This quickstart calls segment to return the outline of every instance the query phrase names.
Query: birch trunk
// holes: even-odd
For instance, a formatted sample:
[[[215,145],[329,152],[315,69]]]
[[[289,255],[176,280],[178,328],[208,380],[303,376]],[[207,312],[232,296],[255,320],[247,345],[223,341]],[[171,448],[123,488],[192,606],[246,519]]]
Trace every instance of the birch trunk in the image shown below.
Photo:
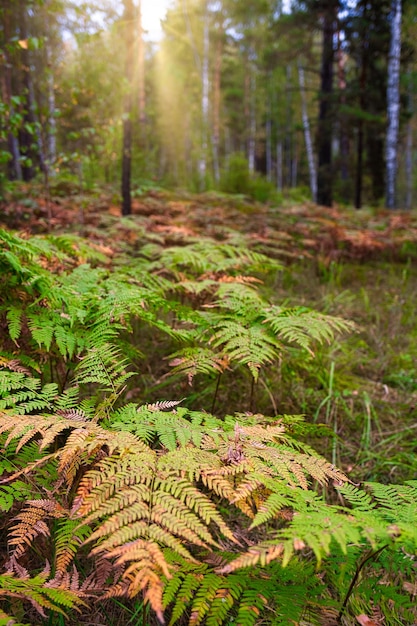
[[[387,108],[388,124],[386,142],[386,205],[388,209],[392,209],[396,208],[396,185],[398,150],[399,118],[400,106],[400,92],[399,88],[400,78],[401,32],[402,4],[400,0],[393,0],[392,7],[391,38],[388,65]]]
[[[304,69],[299,62],[298,67],[300,94],[301,98],[302,118],[308,163],[310,182],[310,186],[313,202],[316,202],[317,198],[317,177],[313,147],[311,136],[309,118],[308,119],[307,105],[305,91],[305,82]]]

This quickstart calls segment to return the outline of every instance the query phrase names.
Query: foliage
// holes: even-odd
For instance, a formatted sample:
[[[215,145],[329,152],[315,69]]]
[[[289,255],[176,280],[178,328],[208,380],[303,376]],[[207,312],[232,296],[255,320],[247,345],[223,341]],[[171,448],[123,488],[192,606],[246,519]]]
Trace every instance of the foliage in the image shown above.
[[[250,412],[219,416],[205,410],[187,408],[185,399],[143,402],[137,384],[137,364],[149,340],[157,339],[168,358],[163,376],[199,378],[209,383],[213,376],[234,370],[235,385],[241,368],[257,381],[262,373],[294,351],[308,364],[317,345],[352,327],[347,321],[305,308],[267,303],[258,289],[260,270],[276,269],[276,263],[247,247],[203,241],[162,249],[150,241],[132,262],[111,266],[101,253],[74,236],[24,238],[1,230],[1,323],[3,330],[0,369],[0,441],[4,454],[0,462],[0,504],[4,520],[1,540],[7,548],[1,583],[6,593],[38,610],[64,611],[77,603],[140,595],[160,622],[197,624],[256,623],[261,618],[279,624],[301,621],[306,612],[322,620],[326,610],[355,611],[358,600],[364,612],[373,610],[372,590],[360,581],[347,591],[357,572],[371,564],[376,578],[384,550],[403,576],[410,580],[410,567],[403,554],[413,554],[417,544],[414,520],[417,503],[416,482],[401,486],[371,483],[363,488],[354,487],[339,469],[303,442],[303,434],[313,432],[300,416],[266,416]],[[413,608],[400,584],[380,591],[381,605],[395,595],[398,615],[409,620]],[[329,600],[323,580],[313,567],[313,555],[325,578],[338,580],[337,592]],[[338,505],[331,497],[335,486],[340,493]],[[5,601],[5,616],[15,609]]]

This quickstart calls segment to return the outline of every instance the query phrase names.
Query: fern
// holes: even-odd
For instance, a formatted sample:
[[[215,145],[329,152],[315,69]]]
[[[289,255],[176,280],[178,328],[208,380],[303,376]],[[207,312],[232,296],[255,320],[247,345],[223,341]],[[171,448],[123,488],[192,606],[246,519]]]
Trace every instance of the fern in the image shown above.
[[[263,322],[271,328],[275,334],[283,340],[288,342],[297,344],[312,354],[314,354],[311,348],[312,341],[321,342],[325,341],[330,342],[334,337],[335,332],[346,332],[355,328],[354,324],[343,319],[326,315],[301,307],[291,309],[277,306],[273,306],[265,310],[265,317]]]
[[[17,578],[10,574],[0,574],[0,602],[3,597],[29,602],[42,616],[46,617],[44,609],[52,610],[58,613],[65,615],[65,611],[82,603],[81,599],[77,593],[68,589],[60,588],[48,587],[47,583],[46,576],[41,574],[31,578]]]
[[[171,622],[215,626],[233,621],[239,624],[325,622],[323,608],[332,611],[341,605],[352,578],[364,559],[371,575],[360,582],[350,601],[371,609],[371,580],[379,603],[394,601],[403,620],[411,614],[406,588],[384,589],[375,583],[391,562],[411,586],[413,572],[407,555],[414,554],[417,543],[415,524],[417,496],[416,481],[400,486],[369,483],[362,490],[349,483],[342,472],[296,438],[313,428],[298,416],[268,417],[255,414],[236,414],[220,417],[182,407],[179,400],[148,400],[147,377],[159,386],[167,384],[167,354],[173,376],[203,377],[202,385],[228,371],[247,368],[255,382],[262,371],[281,362],[289,345],[312,356],[316,344],[331,341],[335,333],[352,330],[351,323],[303,308],[272,305],[259,293],[259,279],[247,274],[277,268],[276,264],[241,244],[219,243],[206,239],[170,249],[148,244],[133,261],[110,268],[99,253],[75,237],[39,237],[29,241],[0,230],[2,279],[1,322],[5,331],[0,342],[0,495],[6,573],[0,583],[0,600],[7,595],[46,610],[64,610],[91,595],[110,598],[142,596],[162,623],[165,614]],[[158,356],[139,370],[138,336],[143,351],[158,344]],[[335,485],[343,505],[329,504],[323,496]],[[367,556],[377,554],[379,561],[368,565]]]
[[[280,266],[274,261],[262,254],[253,251],[245,247],[230,245],[223,243],[220,245],[215,243],[208,239],[202,241],[201,238],[198,242],[182,247],[172,247],[162,252],[158,264],[165,268],[169,268],[176,272],[184,269],[188,267],[191,274],[194,272],[199,275],[209,272],[223,272],[232,270],[238,271],[244,268],[253,270],[260,269],[278,269]]]
[[[244,325],[232,320],[225,320],[219,322],[215,328],[215,332],[209,341],[214,347],[221,347],[227,357],[231,362],[235,361],[239,364],[248,366],[254,379],[258,379],[259,371],[262,365],[273,362],[278,356],[280,344],[260,326]]]

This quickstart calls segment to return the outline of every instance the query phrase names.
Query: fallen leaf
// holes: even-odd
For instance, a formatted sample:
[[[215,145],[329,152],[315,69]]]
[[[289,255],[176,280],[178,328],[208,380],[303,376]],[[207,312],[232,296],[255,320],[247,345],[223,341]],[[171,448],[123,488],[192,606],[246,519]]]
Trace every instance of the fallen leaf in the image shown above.
[[[359,614],[361,615],[356,616],[355,615],[356,619],[361,626],[381,626],[381,624],[368,617],[364,614]]]

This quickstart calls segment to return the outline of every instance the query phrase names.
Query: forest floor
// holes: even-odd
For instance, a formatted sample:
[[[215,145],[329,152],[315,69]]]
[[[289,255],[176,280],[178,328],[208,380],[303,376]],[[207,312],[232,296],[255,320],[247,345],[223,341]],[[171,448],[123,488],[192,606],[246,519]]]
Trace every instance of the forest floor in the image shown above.
[[[338,339],[331,347],[317,353],[315,360],[301,366],[291,362],[266,389],[259,390],[259,411],[273,413],[304,413],[311,421],[326,423],[337,437],[313,444],[351,475],[353,480],[378,480],[382,482],[399,482],[416,476],[417,408],[417,214],[370,209],[356,210],[339,207],[328,209],[308,203],[285,203],[281,206],[270,206],[253,203],[243,196],[231,196],[214,192],[198,194],[151,189],[135,194],[132,216],[123,218],[112,190],[93,194],[68,193],[66,189],[55,189],[49,199],[34,188],[23,187],[0,205],[0,225],[31,234],[75,233],[84,237],[111,261],[117,257],[137,254],[145,243],[154,242],[161,246],[183,245],[206,236],[220,242],[244,244],[279,261],[283,269],[266,280],[263,293],[274,302],[311,307],[323,312],[354,320],[358,331]],[[221,400],[223,410],[231,412],[227,388]]]

